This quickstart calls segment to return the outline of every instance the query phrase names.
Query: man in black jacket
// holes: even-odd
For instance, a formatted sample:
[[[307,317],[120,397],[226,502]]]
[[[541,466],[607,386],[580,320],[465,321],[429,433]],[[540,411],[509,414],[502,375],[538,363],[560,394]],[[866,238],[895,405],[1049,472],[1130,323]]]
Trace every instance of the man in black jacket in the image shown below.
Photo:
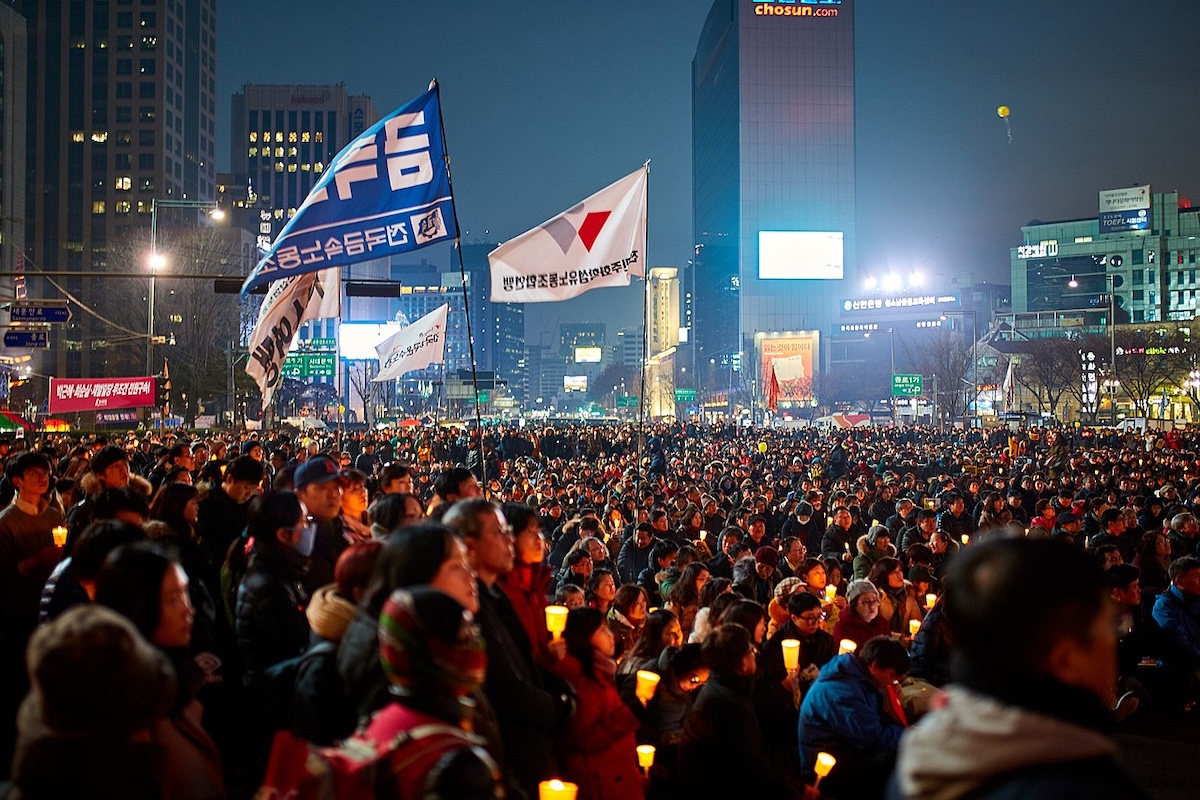
[[[462,536],[468,550],[468,558],[478,577],[480,607],[477,619],[487,645],[488,667],[484,692],[495,711],[504,741],[510,744],[506,766],[515,781],[530,798],[538,796],[538,782],[558,776],[554,737],[573,712],[573,699],[567,686],[536,662],[528,636],[509,600],[497,584],[499,577],[513,569],[515,561],[513,533],[498,507],[479,497],[456,502],[444,516],[444,522]],[[559,644],[559,656],[565,652],[565,645]]]

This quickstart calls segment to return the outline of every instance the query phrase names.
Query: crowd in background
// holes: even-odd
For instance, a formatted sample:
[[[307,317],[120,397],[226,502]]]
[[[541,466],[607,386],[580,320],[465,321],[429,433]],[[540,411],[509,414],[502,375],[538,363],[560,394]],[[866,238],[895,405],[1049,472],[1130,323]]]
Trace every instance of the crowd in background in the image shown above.
[[[1066,786],[1064,796],[1141,796],[1114,762],[1109,727],[1153,707],[1187,714],[1200,696],[1200,454],[1194,434],[1020,429],[938,431],[908,426],[835,431],[664,425],[560,428],[417,428],[364,433],[63,436],[0,444],[0,664],[5,727],[0,739],[16,797],[237,798],[303,781],[311,753],[384,796],[537,797],[540,782],[556,778],[578,784],[581,799],[702,796],[1008,798],[1010,792]],[[546,607],[569,608],[560,633],[547,630]],[[638,744],[654,746],[653,766],[639,766]],[[837,759],[826,775],[820,753]]]

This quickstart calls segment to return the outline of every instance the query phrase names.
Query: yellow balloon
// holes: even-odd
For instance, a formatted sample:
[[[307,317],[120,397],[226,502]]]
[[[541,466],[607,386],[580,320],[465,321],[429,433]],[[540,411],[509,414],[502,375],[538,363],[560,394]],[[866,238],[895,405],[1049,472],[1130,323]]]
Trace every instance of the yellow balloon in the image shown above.
[[[1010,110],[1008,106],[1002,105],[998,107],[997,112],[998,116],[1002,118],[1007,118],[1010,114]]]

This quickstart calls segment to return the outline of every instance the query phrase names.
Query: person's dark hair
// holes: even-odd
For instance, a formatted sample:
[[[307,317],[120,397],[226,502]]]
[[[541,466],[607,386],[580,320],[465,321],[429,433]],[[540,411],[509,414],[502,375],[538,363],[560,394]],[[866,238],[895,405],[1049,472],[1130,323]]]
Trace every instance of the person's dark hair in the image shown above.
[[[406,507],[409,497],[420,506],[424,506],[415,495],[403,493],[389,495],[383,495],[369,507],[368,512],[372,524],[378,525],[388,532],[393,533],[399,528],[406,512]]]
[[[108,607],[128,618],[148,641],[152,642],[161,617],[161,589],[164,576],[175,563],[151,542],[144,541],[120,546],[112,551],[106,558],[96,578],[95,602]]]
[[[911,544],[905,549],[904,553],[909,566],[921,565],[928,566],[933,564],[933,554],[928,545],[919,542]]]
[[[264,467],[263,463],[248,456],[238,456],[227,463],[223,476],[224,480],[241,481],[257,484],[261,482],[264,474]]]
[[[1110,590],[1118,589],[1121,590],[1125,589],[1132,583],[1140,578],[1141,571],[1138,567],[1131,564],[1123,563],[1114,566],[1107,570],[1106,575]]]
[[[192,449],[190,444],[186,442],[178,442],[170,448],[169,455],[172,460],[180,456],[192,456]]]
[[[138,514],[145,518],[149,513],[149,508],[145,495],[130,486],[125,487],[104,489],[97,495],[93,508],[93,519],[113,519],[118,512],[129,512]]]
[[[618,588],[613,603],[614,608],[627,618],[629,610],[634,606],[639,597],[645,598],[649,606],[649,599],[644,589],[636,584],[624,584]]]
[[[933,509],[923,508],[917,512],[917,521],[918,523],[924,520],[933,519],[937,519],[937,512]]]
[[[788,595],[786,602],[788,612],[790,616],[799,616],[808,611],[821,608],[822,603],[820,598],[808,592],[798,591]]]
[[[465,539],[478,539],[482,532],[481,517],[485,512],[489,513],[499,509],[495,504],[482,498],[469,498],[454,502],[445,512],[442,522]]]
[[[729,625],[738,625],[744,628],[753,635],[758,624],[766,620],[766,612],[763,606],[754,601],[742,598],[737,600],[722,612],[716,623],[722,626]]]
[[[356,485],[365,485],[368,480],[367,474],[355,468],[347,468],[339,470],[339,475],[344,484]]]
[[[129,458],[124,449],[115,445],[108,445],[101,448],[92,458],[89,467],[92,472],[97,474],[103,471],[113,464],[122,461],[128,462]]]
[[[386,465],[381,472],[379,480],[382,487],[393,481],[408,476],[416,477],[411,467],[405,464],[398,462],[393,462]]]
[[[653,546],[649,554],[649,564],[652,569],[658,569],[658,562],[660,559],[667,558],[677,553],[679,546],[676,542],[670,540],[658,539]]]
[[[5,473],[10,482],[15,478],[23,476],[26,471],[33,469],[42,469],[52,474],[51,461],[44,455],[37,452],[29,451],[22,453],[9,461]]]
[[[434,484],[434,490],[436,495],[444,500],[449,500],[451,495],[458,495],[461,485],[474,477],[472,473],[465,467],[458,466],[445,470],[439,474]]]
[[[898,559],[890,557],[884,557],[875,562],[869,572],[867,578],[872,584],[879,588],[881,592],[891,590],[887,583],[887,576],[893,571],[902,567]]]
[[[739,625],[721,625],[713,629],[701,644],[701,651],[703,658],[714,674],[727,677],[736,676],[746,655],[752,648],[751,634]]]
[[[165,522],[175,533],[186,537],[191,534],[191,526],[184,517],[184,511],[188,503],[198,496],[198,491],[193,485],[178,483],[163,484],[150,504],[149,518]]]
[[[525,503],[508,502],[502,506],[502,512],[507,522],[512,528],[514,536],[524,530],[528,525],[530,521],[537,518],[537,512]]]
[[[632,650],[623,657],[627,658],[638,659],[643,658],[657,660],[665,646],[662,641],[664,631],[673,622],[678,620],[674,613],[664,609],[658,609],[648,614],[642,633]]]
[[[876,636],[867,641],[857,655],[864,664],[876,666],[883,669],[894,669],[899,677],[908,674],[910,667],[910,657],[903,644],[889,636]]]
[[[303,506],[295,493],[288,491],[272,491],[255,496],[250,503],[247,514],[247,535],[255,540],[255,547],[279,548],[283,546],[277,538],[277,531],[282,528],[290,528],[295,525],[303,510]]]
[[[371,617],[376,617],[392,591],[430,583],[453,550],[456,533],[450,528],[437,522],[426,522],[400,528],[386,542],[375,564],[373,575],[360,605]]]
[[[1200,558],[1192,556],[1183,556],[1171,562],[1168,574],[1169,579],[1173,582],[1181,574],[1194,569],[1200,569]]]
[[[569,569],[573,568],[579,565],[583,560],[591,558],[590,553],[584,548],[578,548],[569,552],[564,558],[563,563],[563,567]]]
[[[295,483],[295,473],[300,463],[289,463],[277,472],[271,484],[274,491],[293,491]]]
[[[1060,540],[1001,539],[963,549],[949,564],[943,599],[948,630],[957,647],[952,669],[958,681],[979,684],[987,691],[996,692],[1005,684],[1019,685],[1021,677],[1039,675],[1044,669],[1044,660],[1056,641],[1068,636],[1085,642],[1097,616],[1108,601],[1109,591],[1100,565],[1088,554]]]
[[[84,529],[74,544],[70,554],[71,559],[70,570],[76,579],[89,580],[95,579],[108,555],[116,548],[126,544],[147,540],[147,535],[141,527],[124,522],[110,519],[94,522]]]
[[[699,607],[711,607],[718,598],[726,594],[732,586],[732,579],[721,577],[712,577],[701,590],[699,596]]]
[[[584,592],[582,588],[574,584],[568,583],[563,583],[556,589],[554,602],[559,605],[565,605],[568,597],[573,594],[577,593],[583,596]]]
[[[599,568],[593,570],[586,583],[586,595],[589,602],[594,598],[595,593],[604,577],[612,577],[615,583],[617,579],[615,575],[610,569]]]
[[[697,561],[691,563],[684,567],[678,579],[674,582],[666,600],[681,609],[691,606],[699,606],[700,600],[700,592],[696,590],[695,585],[701,573],[709,571],[706,564]]]
[[[1117,552],[1119,556],[1119,549],[1116,545],[1110,544],[1097,546],[1092,552],[1093,557],[1102,565],[1103,565],[1109,553]]]
[[[718,547],[723,549],[726,540],[730,538],[735,538],[739,542],[744,538],[745,533],[741,528],[734,525],[729,525],[722,529],[718,538]]]
[[[584,606],[572,609],[568,614],[563,636],[566,643],[567,653],[579,661],[584,673],[590,677],[595,678],[594,660],[595,654],[590,638],[605,623],[605,615],[598,610]]]
[[[689,565],[698,561],[699,557],[695,547],[689,544],[685,544],[680,546],[676,554],[676,560],[675,564],[677,568],[682,569]]]
[[[677,648],[671,648],[667,662],[667,667],[670,673],[679,678],[706,665],[702,652],[702,648],[700,644],[689,643]]]

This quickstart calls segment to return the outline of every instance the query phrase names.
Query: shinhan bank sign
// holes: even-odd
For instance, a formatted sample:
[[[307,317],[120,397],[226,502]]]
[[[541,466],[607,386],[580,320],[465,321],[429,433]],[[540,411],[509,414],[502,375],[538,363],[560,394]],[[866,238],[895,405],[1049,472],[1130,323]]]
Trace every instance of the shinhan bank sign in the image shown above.
[[[753,0],[755,16],[794,17],[837,17],[839,13],[839,6],[843,5],[843,0]]]

